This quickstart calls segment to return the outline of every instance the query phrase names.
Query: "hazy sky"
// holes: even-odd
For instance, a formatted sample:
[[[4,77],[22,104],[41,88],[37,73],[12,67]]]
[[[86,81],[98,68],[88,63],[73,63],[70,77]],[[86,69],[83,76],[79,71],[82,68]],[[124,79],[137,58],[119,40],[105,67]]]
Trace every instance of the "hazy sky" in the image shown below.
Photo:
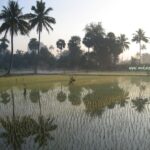
[[[150,37],[150,31],[149,10],[150,4],[149,0],[45,0],[46,4],[54,9],[50,14],[52,17],[56,18],[57,24],[53,25],[54,31],[49,34],[43,30],[41,41],[48,46],[53,45],[56,47],[55,44],[58,39],[61,38],[65,39],[67,43],[71,36],[78,35],[82,38],[84,37],[84,29],[86,24],[93,22],[97,23],[98,22],[102,22],[102,25],[106,32],[114,32],[118,37],[121,33],[125,34],[131,41],[133,33],[140,28],[141,28],[145,31],[146,35]],[[30,32],[29,37],[25,36],[21,36],[15,37],[15,49],[27,50],[27,45],[30,39],[30,38],[37,37],[37,34],[35,30]],[[35,4],[36,0],[18,0],[20,6],[24,7],[23,13],[30,12],[31,6]],[[128,57],[128,56],[132,55],[138,51],[138,47],[132,43],[129,50],[125,53],[124,58]],[[7,4],[7,0],[1,0],[1,4],[0,11],[2,8],[2,6]],[[150,52],[150,44],[147,44],[147,48]],[[146,52],[145,50],[142,52]]]

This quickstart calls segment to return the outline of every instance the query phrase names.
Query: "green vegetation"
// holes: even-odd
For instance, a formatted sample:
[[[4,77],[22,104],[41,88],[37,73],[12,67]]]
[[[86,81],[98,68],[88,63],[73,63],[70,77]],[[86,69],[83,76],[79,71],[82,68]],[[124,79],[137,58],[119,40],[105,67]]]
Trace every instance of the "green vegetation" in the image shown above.
[[[1,77],[0,80],[0,89],[5,88],[9,88],[13,86],[18,86],[24,88],[24,87],[38,89],[44,87],[42,88],[51,87],[56,83],[61,83],[68,86],[69,80],[70,80],[70,76],[68,75],[39,75],[35,76],[33,75],[30,75],[26,76],[19,76],[5,77]],[[76,80],[74,84],[75,86],[79,86],[80,87],[95,84],[102,84],[111,82],[117,80],[119,76],[112,75],[110,76],[92,75],[88,75],[82,74],[84,75],[76,75],[74,76]],[[146,76],[138,76],[140,77],[131,76],[129,77],[127,76],[123,78],[129,78],[132,80],[130,81],[136,82],[146,81],[150,81],[150,78]],[[106,74],[108,74],[107,72]]]
[[[114,81],[112,81],[112,82],[100,84],[94,85],[90,85],[89,88],[93,90],[93,93],[89,94],[84,97],[84,105],[85,103],[87,113],[90,113],[92,115],[102,115],[102,113],[107,106],[110,109],[114,108],[115,104],[124,102],[127,98],[128,97],[128,93],[125,93],[123,90],[119,88],[117,83]]]
[[[0,117],[1,128],[3,128],[3,130],[0,134],[0,138],[6,142],[6,145],[11,147],[11,149],[16,150],[21,150],[22,148],[22,144],[25,143],[25,138],[27,138],[33,136],[34,136],[34,142],[37,143],[39,148],[41,147],[45,147],[48,143],[48,141],[55,139],[51,136],[50,132],[56,130],[57,126],[57,125],[53,123],[54,119],[49,117],[47,118],[44,117],[41,112],[41,107],[40,110],[40,115],[38,116],[38,120],[36,120],[29,116],[20,116],[16,115],[16,109],[14,93],[13,89],[11,89],[11,93],[9,97],[11,97],[12,105],[12,114],[14,115],[8,117],[8,116],[4,118],[5,117]],[[40,99],[41,98],[36,96],[37,93],[39,92],[34,92],[31,97],[32,98],[35,96]]]
[[[48,32],[54,28],[50,25],[57,23],[55,19],[48,14],[53,10],[51,7],[46,8],[45,2],[41,0],[36,1],[36,5],[31,7],[32,13],[23,14],[22,7],[21,9],[17,1],[10,0],[7,7],[3,6],[3,8],[0,14],[0,18],[3,22],[0,27],[0,33],[4,33],[4,37],[0,41],[0,70],[8,70],[7,74],[9,74],[12,67],[17,70],[21,69],[25,69],[29,70],[33,69],[35,74],[37,73],[38,69],[53,70],[51,69],[70,70],[91,70],[112,71],[121,70],[128,71],[129,64],[124,66],[119,64],[119,56],[127,49],[129,49],[130,42],[129,41],[125,34],[115,35],[115,33],[111,32],[106,33],[101,23],[91,23],[85,26],[85,34],[82,40],[78,35],[71,36],[68,43],[63,39],[58,39],[56,43],[56,47],[62,52],[57,54],[59,56],[54,56],[50,50],[53,50],[53,46],[48,47],[41,42],[41,35],[44,28]],[[36,27],[38,35],[38,40],[35,38],[31,38],[28,44],[28,51],[24,52],[21,50],[16,50],[16,54],[13,54],[14,50],[14,35],[18,35],[19,32],[23,35],[28,34],[30,30]],[[136,59],[132,59],[130,66],[135,64],[141,64],[141,50],[147,48],[141,43],[143,42],[147,43],[149,38],[145,36],[145,32],[140,28],[133,36],[132,42],[139,43],[140,49],[140,56],[139,63],[136,62]],[[11,39],[10,43],[11,45],[11,54],[8,48],[9,41],[8,41],[6,36],[9,30],[10,31]],[[83,48],[82,50],[81,41],[88,49],[87,53]],[[66,45],[68,45],[68,49],[65,49]]]
[[[142,41],[146,43],[148,43],[149,39],[148,41],[148,37],[145,36],[145,32],[141,29],[140,28],[137,32],[136,30],[136,34],[134,34],[132,41],[138,43],[139,45],[140,54],[140,58],[139,63],[141,63],[141,50],[146,49],[145,45],[142,45]]]
[[[3,22],[3,23],[0,28],[0,33],[5,32],[4,37],[5,38],[9,30],[11,38],[11,54],[10,59],[9,66],[7,74],[10,74],[10,71],[12,67],[13,58],[14,46],[14,35],[17,35],[19,31],[22,35],[24,35],[28,34],[30,27],[27,21],[26,20],[28,19],[27,15],[23,15],[22,10],[23,9],[19,7],[18,2],[13,1],[9,1],[8,6],[8,7],[3,6],[3,10],[1,12],[0,16],[0,20],[4,21]]]
[[[45,28],[49,34],[49,29],[53,30],[52,26],[51,25],[51,24],[55,24],[56,22],[54,18],[49,16],[49,12],[53,10],[51,7],[50,7],[46,9],[45,2],[41,1],[36,1],[36,6],[32,6],[31,9],[34,13],[32,13],[28,14],[29,17],[29,21],[31,25],[31,29],[32,29],[36,26],[37,26],[38,40],[37,54],[38,56],[36,57],[36,61],[35,65],[36,63],[35,73],[37,73],[38,58],[39,58],[41,43],[40,44],[41,40],[41,34],[43,30],[43,28]]]

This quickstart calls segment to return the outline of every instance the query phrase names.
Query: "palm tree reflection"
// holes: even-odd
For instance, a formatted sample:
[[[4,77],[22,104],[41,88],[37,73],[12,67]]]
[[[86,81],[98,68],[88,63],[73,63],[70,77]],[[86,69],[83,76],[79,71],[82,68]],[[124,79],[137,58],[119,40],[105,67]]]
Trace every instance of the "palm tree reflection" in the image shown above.
[[[140,84],[139,89],[140,90],[139,95],[140,96],[136,97],[137,98],[132,100],[133,106],[134,107],[136,111],[141,112],[143,112],[145,108],[146,103],[147,105],[148,99],[149,98],[143,98],[143,92],[145,91],[146,87],[144,85]]]
[[[62,90],[62,82],[61,84],[61,88],[60,92],[58,92],[57,96],[57,100],[60,102],[64,102],[66,99],[66,95]]]
[[[35,143],[38,143],[39,147],[43,147],[47,145],[49,141],[55,139],[51,136],[50,132],[56,129],[57,127],[58,126],[53,123],[54,119],[49,118],[51,117],[45,118],[42,114],[40,98],[40,94],[39,90],[33,91],[31,91],[30,96],[33,102],[39,102],[40,112],[39,116],[38,116],[37,120],[32,118],[29,116],[16,116],[15,109],[15,98],[13,89],[11,89],[10,93],[5,94],[8,100],[8,96],[12,102],[12,116],[8,117],[8,116],[4,118],[0,117],[1,128],[2,127],[3,129],[1,133],[0,131],[0,138],[2,138],[5,144],[6,149],[21,150],[23,144],[25,144],[25,140],[29,137],[31,137],[33,138]]]
[[[70,102],[71,102],[72,105],[80,105],[81,103],[81,88],[73,85],[70,85],[69,88],[70,93],[68,97]]]
[[[5,118],[0,117],[0,122],[4,130],[1,134],[0,137],[4,139],[5,139],[6,143],[6,145],[10,146],[11,147],[15,150],[19,150],[21,149],[21,145],[22,145],[24,141],[24,137],[28,137],[30,134],[28,133],[32,133],[28,130],[31,130],[31,127],[33,120],[29,117],[16,117],[15,112],[15,108],[14,93],[12,88],[11,90],[11,96],[9,94],[9,96],[7,95],[6,97],[11,97],[12,102],[12,117],[8,117],[8,116]],[[30,126],[30,128],[28,128],[29,126]],[[28,122],[28,126],[27,124]]]
[[[33,103],[38,102],[39,104],[39,109],[40,111],[37,121],[34,122],[35,125],[33,130],[32,133],[34,135],[35,135],[34,139],[35,143],[38,143],[39,147],[39,148],[44,147],[48,145],[48,141],[53,140],[55,139],[51,136],[50,132],[56,129],[57,127],[57,125],[55,124],[53,124],[54,119],[49,117],[47,118],[45,118],[42,114],[41,98],[40,94],[40,90],[32,90],[30,94],[30,98]]]
[[[5,104],[6,104],[10,102],[10,94],[8,92],[4,91],[5,92],[1,92],[0,96],[2,100],[0,101]]]
[[[34,140],[36,144],[37,142],[39,146],[39,148],[44,147],[48,145],[48,141],[53,140],[54,140],[54,137],[51,136],[50,132],[56,129],[57,127],[57,125],[53,124],[54,119],[52,119],[49,117],[50,118],[46,118],[43,116],[39,116],[37,122],[36,120],[34,128],[33,133],[35,136]]]

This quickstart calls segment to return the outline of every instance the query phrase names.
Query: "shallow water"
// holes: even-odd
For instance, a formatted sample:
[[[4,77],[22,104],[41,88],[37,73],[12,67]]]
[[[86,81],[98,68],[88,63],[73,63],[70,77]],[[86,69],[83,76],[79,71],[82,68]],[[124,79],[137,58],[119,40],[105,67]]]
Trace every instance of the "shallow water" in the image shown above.
[[[128,150],[148,150],[150,146],[150,118],[149,120],[150,112],[150,80],[144,80],[141,78],[136,79],[128,77],[119,77],[114,80],[101,84],[91,84],[84,86],[76,86],[76,84],[68,86],[67,84],[56,83],[51,87],[46,89],[42,88],[31,89],[24,86],[23,88],[17,87],[11,87],[0,91],[0,144],[1,150],[13,149],[30,150],[43,149],[62,150]]]

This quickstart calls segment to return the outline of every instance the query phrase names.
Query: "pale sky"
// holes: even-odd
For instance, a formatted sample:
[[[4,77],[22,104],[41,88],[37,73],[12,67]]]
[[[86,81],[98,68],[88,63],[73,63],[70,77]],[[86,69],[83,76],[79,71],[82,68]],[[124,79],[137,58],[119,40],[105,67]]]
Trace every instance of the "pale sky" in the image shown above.
[[[133,34],[141,27],[145,32],[146,36],[150,37],[150,27],[149,14],[150,0],[45,0],[47,7],[52,7],[53,11],[50,12],[50,16],[54,17],[56,19],[56,23],[57,24],[53,25],[54,31],[49,34],[45,31],[42,32],[41,41],[48,46],[52,45],[56,48],[56,41],[60,38],[64,38],[67,44],[71,36],[76,35],[80,36],[82,39],[84,36],[84,29],[86,25],[92,22],[96,23],[98,22],[102,22],[102,25],[106,32],[114,32],[117,37],[121,34],[126,34],[130,41],[131,41]],[[29,37],[25,36],[21,36],[15,37],[14,43],[16,49],[20,49],[26,51],[29,40],[34,37],[37,38],[37,34],[35,30],[31,30]],[[24,7],[23,12],[25,13],[30,12],[31,6],[35,4],[36,0],[18,0],[21,7]],[[127,50],[124,55],[124,58],[128,58],[136,53],[140,49],[133,43],[130,44],[130,50]],[[3,5],[7,5],[7,0],[1,0],[0,9],[1,10]],[[147,49],[150,53],[150,44],[147,44]],[[143,53],[146,52],[144,49]]]

